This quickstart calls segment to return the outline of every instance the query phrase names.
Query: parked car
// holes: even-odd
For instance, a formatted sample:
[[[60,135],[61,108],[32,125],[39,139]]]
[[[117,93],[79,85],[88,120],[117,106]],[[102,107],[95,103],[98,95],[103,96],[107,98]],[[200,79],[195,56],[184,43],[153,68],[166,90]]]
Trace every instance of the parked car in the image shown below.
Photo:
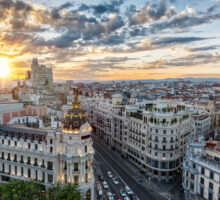
[[[122,197],[126,197],[126,192],[122,189],[121,188],[120,193]]]
[[[133,194],[132,190],[127,186],[125,186],[125,190],[128,195],[129,195]]]
[[[107,192],[107,194],[108,200],[114,200],[114,198],[111,192]]]
[[[108,170],[107,174],[109,178],[112,178],[113,176],[111,172],[109,171]]]
[[[108,189],[109,187],[106,181],[103,181],[103,185],[104,189]]]
[[[131,194],[129,195],[131,199],[132,200],[138,200],[137,196],[133,193],[134,194]]]
[[[113,177],[112,180],[115,185],[118,185],[119,183],[117,178]]]
[[[125,196],[127,197],[124,197],[124,200],[130,200],[129,197]]]
[[[104,177],[101,175],[99,175],[99,179],[102,181],[104,181]]]

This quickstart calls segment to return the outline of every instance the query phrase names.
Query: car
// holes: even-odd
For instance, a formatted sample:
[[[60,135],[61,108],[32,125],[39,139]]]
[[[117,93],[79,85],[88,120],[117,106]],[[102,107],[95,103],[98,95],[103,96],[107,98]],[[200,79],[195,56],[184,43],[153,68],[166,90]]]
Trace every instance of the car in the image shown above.
[[[125,190],[128,195],[129,195],[133,194],[132,190],[127,186],[125,186]]]
[[[127,197],[124,197],[124,200],[130,200],[129,197],[125,196]]]
[[[99,179],[102,181],[104,181],[104,177],[101,175],[99,175]]]
[[[134,194],[131,194],[129,195],[131,199],[132,200],[138,200],[137,196],[133,193]]]
[[[103,181],[103,185],[104,189],[108,189],[109,187],[106,181]]]
[[[109,171],[108,170],[107,174],[109,178],[112,178],[113,176],[111,172]]]
[[[113,177],[112,180],[115,185],[118,185],[119,183],[117,178]]]
[[[107,196],[108,200],[114,200],[113,194],[111,192],[107,192]]]
[[[122,188],[120,191],[120,195],[123,197],[126,197],[126,193]]]

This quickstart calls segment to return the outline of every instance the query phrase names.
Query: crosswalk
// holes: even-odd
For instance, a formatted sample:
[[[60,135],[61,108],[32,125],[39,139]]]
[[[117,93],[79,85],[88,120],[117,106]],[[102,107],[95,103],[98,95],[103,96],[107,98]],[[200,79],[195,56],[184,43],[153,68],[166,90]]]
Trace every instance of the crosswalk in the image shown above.
[[[160,192],[160,195],[164,197],[165,199],[169,200],[169,199],[171,196],[172,195],[168,192]]]

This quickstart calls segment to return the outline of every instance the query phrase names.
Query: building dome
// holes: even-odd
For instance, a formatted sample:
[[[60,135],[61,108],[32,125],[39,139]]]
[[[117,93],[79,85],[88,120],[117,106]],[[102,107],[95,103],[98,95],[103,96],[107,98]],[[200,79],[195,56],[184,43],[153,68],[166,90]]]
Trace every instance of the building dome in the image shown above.
[[[72,103],[72,108],[68,110],[65,114],[63,121],[63,130],[72,131],[78,131],[80,129],[81,125],[87,122],[88,121],[88,117],[87,113],[83,110],[82,105],[81,105],[79,100],[78,99],[78,91],[75,91],[75,97]]]

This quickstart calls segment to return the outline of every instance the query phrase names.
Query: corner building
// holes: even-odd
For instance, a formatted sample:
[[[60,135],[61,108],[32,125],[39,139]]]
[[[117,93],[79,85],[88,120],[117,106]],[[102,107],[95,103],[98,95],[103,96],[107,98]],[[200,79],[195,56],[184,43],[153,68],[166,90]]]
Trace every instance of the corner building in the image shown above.
[[[36,129],[24,127],[17,125],[0,125],[0,182],[6,182],[11,179],[30,180],[30,179],[38,181],[47,189],[52,184],[57,182],[74,184],[78,186],[83,196],[93,200],[94,198],[94,187],[93,164],[93,159],[94,151],[92,146],[91,131],[91,127],[87,121],[87,114],[83,109],[76,95],[72,105],[71,109],[67,111],[63,120],[63,129]]]

